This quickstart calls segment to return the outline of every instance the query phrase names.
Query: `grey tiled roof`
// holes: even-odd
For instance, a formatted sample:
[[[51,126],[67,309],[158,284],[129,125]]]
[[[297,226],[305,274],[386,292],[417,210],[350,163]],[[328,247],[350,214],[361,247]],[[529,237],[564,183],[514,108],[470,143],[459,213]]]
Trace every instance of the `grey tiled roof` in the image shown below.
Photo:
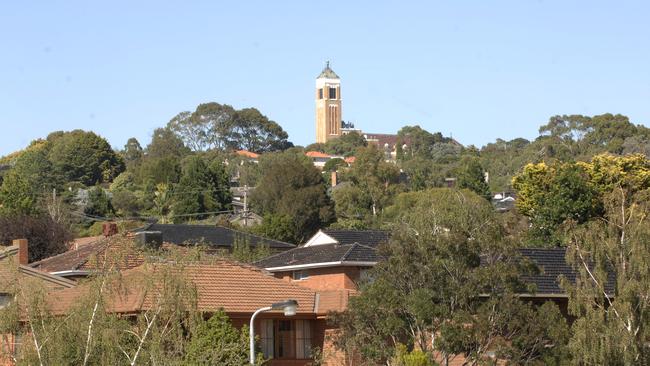
[[[162,231],[163,241],[178,245],[183,245],[189,243],[196,243],[201,242],[205,244],[220,247],[232,247],[236,239],[238,238],[249,242],[251,246],[256,246],[262,243],[268,244],[271,249],[276,249],[283,250],[295,248],[294,244],[278,241],[247,233],[219,226],[205,225],[165,224],[153,224],[143,229],[147,231]]]
[[[375,230],[334,230],[326,229],[322,232],[335,239],[340,244],[350,244],[357,243],[375,248],[379,245],[387,242],[389,238],[389,233],[385,231]]]
[[[351,244],[331,244],[317,245],[292,249],[278,254],[273,255],[255,263],[258,266],[262,268],[269,268],[335,262],[376,262],[381,260],[375,248],[359,244],[358,242]]]
[[[539,248],[528,248],[524,249],[520,249],[520,253],[539,267],[540,272],[536,274],[522,276],[521,280],[527,283],[536,285],[536,290],[537,294],[565,294],[564,290],[560,287],[559,276],[563,276],[572,283],[575,283],[579,274],[571,265],[567,263],[565,258],[566,252],[566,248],[553,248],[549,249]],[[613,272],[610,272],[605,288],[608,294],[614,294],[615,286],[615,277]]]

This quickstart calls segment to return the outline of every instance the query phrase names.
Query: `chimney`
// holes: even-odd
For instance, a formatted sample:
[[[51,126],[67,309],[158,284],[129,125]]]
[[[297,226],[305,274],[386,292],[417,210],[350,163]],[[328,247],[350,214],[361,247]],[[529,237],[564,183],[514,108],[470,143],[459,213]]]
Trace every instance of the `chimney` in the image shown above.
[[[331,174],[331,186],[334,187],[337,185],[337,171],[332,171]]]
[[[118,228],[116,223],[112,222],[104,222],[102,226],[102,231],[104,236],[107,237],[115,235],[118,233]]]
[[[18,264],[21,265],[28,265],[29,263],[28,240],[26,239],[15,239],[17,240],[13,240],[13,245],[19,247],[17,258]]]

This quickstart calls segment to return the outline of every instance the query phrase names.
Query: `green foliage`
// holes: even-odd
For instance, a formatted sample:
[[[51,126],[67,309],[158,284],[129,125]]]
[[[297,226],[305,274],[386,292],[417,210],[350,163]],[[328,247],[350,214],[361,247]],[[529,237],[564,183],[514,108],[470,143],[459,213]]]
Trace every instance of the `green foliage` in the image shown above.
[[[329,159],[325,164],[323,168],[323,171],[330,172],[337,171],[340,167],[344,167],[348,165],[347,164],[343,159],[339,158],[332,158],[334,159]]]
[[[167,128],[178,136],[188,146],[194,151],[205,151],[210,149],[231,150],[238,150],[243,149],[258,153],[283,150],[293,146],[288,140],[288,135],[279,124],[270,120],[255,108],[246,108],[238,111],[228,105],[211,102],[211,103],[200,104],[194,112],[182,112],[176,116],[168,123]]]
[[[135,165],[139,164],[144,155],[143,150],[139,142],[136,138],[133,137],[128,139],[126,145],[125,143],[123,154],[123,158],[127,166]]]
[[[57,186],[57,182],[53,172],[53,168],[43,148],[30,148],[22,153],[16,160],[13,168],[6,174],[0,187],[0,201],[2,204],[0,211],[5,213],[34,214],[39,212],[41,208],[39,204],[44,193],[49,191]]]
[[[173,191],[174,199],[173,209],[175,222],[182,222],[191,218],[200,219],[207,217],[208,213],[212,213],[226,209],[230,203],[230,194],[228,184],[228,179],[222,164],[216,161],[208,166],[202,158],[197,156],[190,156],[184,162],[183,172],[180,180]]]
[[[521,272],[515,246],[505,239],[495,212],[486,200],[467,190],[436,189],[427,191],[402,193],[386,213],[393,223],[391,241],[380,250],[387,259],[373,268],[373,282],[363,285],[361,295],[350,299],[349,310],[336,318],[342,332],[335,342],[340,349],[357,352],[368,361],[378,361],[395,357],[400,343],[427,353],[437,353],[444,361],[459,353],[465,354],[469,361],[479,363],[489,360],[487,350],[496,345],[505,359],[517,363],[524,358],[529,363],[549,359],[562,352],[562,345],[554,336],[566,333],[566,326],[557,309],[553,312],[538,310],[522,302],[514,294],[523,287],[518,278]],[[488,295],[488,302],[481,298],[480,294]],[[547,322],[542,323],[541,316],[548,316]],[[434,342],[428,337],[435,334]]]
[[[443,137],[441,133],[431,133],[423,129],[419,126],[406,126],[398,131],[398,136],[397,145],[399,148],[398,154],[401,161],[409,160],[416,157],[432,160],[437,163],[447,163],[456,160],[460,154],[461,146],[457,144],[450,138]],[[408,146],[406,150],[402,149],[403,143]]]
[[[432,356],[420,350],[413,350],[409,352],[406,346],[402,344],[397,344],[395,348],[396,348],[396,355],[393,357],[392,364],[396,366],[433,366],[437,364],[433,360]]]
[[[243,237],[236,236],[233,244],[232,251],[230,254],[234,259],[240,262],[247,263],[252,263],[267,257],[272,254],[268,243],[262,242],[253,247],[250,243],[250,241],[242,238]]]
[[[233,326],[225,313],[220,310],[213,314],[209,320],[203,322],[198,326],[191,339],[188,345],[184,363],[188,365],[213,365],[238,366],[247,364],[249,355],[248,352],[248,329],[245,327],[240,331]]]
[[[69,182],[74,181],[90,186],[104,182],[109,182],[125,169],[124,160],[112,150],[109,143],[103,138],[94,133],[81,130],[75,130],[68,132],[57,132],[50,134],[47,138],[48,157],[53,167],[54,172],[61,181]]]
[[[399,169],[393,164],[384,161],[383,153],[373,146],[365,148],[361,148],[357,150],[356,159],[349,172],[349,178],[351,183],[357,188],[357,192],[353,194],[347,194],[346,197],[353,200],[341,204],[344,208],[339,211],[352,213],[352,207],[356,206],[358,212],[366,211],[365,215],[375,217],[386,207],[390,204],[394,195],[400,192],[403,188],[399,182]]]
[[[650,291],[650,273],[649,268],[650,248],[648,244],[650,229],[646,222],[650,209],[648,205],[648,190],[636,191],[633,186],[620,185],[604,196],[604,219],[590,221],[583,225],[567,224],[567,259],[580,274],[574,285],[564,278],[563,285],[569,295],[569,312],[577,318],[572,327],[573,333],[570,346],[575,362],[579,364],[634,365],[650,364],[650,302],[647,295]]]
[[[96,186],[88,191],[88,203],[84,209],[84,213],[87,215],[97,217],[111,217],[114,213],[114,209],[110,199],[106,192],[100,186]]]
[[[513,186],[518,192],[517,206],[520,212],[530,218],[533,225],[531,235],[539,241],[559,241],[557,230],[561,224],[568,220],[574,221],[579,224],[587,222],[590,218],[602,216],[603,197],[616,188],[623,188],[633,193],[650,188],[650,161],[642,155],[621,156],[604,155],[596,155],[591,162],[567,163],[556,163],[550,166],[544,163],[532,164],[527,165],[520,174],[513,179]]]
[[[456,182],[459,188],[463,189],[464,187],[489,200],[491,196],[490,188],[486,182],[483,168],[478,157],[472,156],[466,156],[461,159],[456,170]]]
[[[287,236],[291,236],[289,242],[300,242],[309,237],[325,224],[330,222],[333,217],[332,205],[326,193],[326,187],[320,171],[314,167],[309,159],[299,152],[288,151],[283,153],[268,154],[264,155],[260,162],[262,174],[259,184],[251,196],[252,206],[264,216],[271,215],[270,217],[288,217],[293,221],[289,235],[283,235],[283,240],[287,240]]]
[[[252,231],[258,235],[276,240],[295,243],[295,235],[296,237],[295,226],[292,217],[287,215],[273,214],[265,214],[262,223],[252,228]]]

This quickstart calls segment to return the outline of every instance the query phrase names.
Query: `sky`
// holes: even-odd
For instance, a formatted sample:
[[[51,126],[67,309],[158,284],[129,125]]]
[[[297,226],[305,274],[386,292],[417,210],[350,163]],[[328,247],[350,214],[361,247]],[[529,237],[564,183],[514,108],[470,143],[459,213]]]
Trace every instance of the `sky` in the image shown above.
[[[370,133],[395,133],[403,126],[416,124],[432,132],[442,132],[464,144],[482,146],[497,139],[536,138],[538,129],[553,115],[619,113],[629,116],[633,123],[650,125],[650,1],[629,1],[379,1],[93,1],[0,1],[0,155],[8,154],[55,130],[89,129],[108,139],[113,147],[122,148],[129,137],[136,137],[144,147],[154,131],[180,112],[194,110],[198,104],[213,101],[239,108],[255,107],[282,126],[295,144],[306,145],[315,141],[315,80],[327,60],[341,78],[343,119]]]

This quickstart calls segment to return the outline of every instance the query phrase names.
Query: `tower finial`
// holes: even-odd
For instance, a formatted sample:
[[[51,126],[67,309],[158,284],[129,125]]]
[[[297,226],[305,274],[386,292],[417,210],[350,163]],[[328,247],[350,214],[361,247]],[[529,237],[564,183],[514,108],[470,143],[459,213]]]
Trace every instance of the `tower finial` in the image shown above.
[[[330,68],[330,62],[328,59],[326,62],[326,68]]]

